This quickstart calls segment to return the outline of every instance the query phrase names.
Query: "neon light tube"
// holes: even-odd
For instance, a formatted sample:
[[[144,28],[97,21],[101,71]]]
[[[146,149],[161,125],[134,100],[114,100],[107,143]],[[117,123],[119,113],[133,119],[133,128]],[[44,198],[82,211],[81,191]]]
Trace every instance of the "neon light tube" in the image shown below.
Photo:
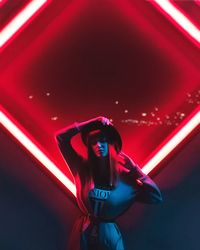
[[[155,4],[159,6],[167,15],[171,17],[172,20],[176,22],[176,24],[180,27],[191,37],[199,44],[200,44],[200,29],[199,29],[178,9],[168,0],[152,0],[154,1],[149,1],[153,4]]]
[[[0,34],[0,48],[4,46],[19,29],[25,24],[26,24],[29,19],[46,3],[47,3],[48,0],[32,0],[34,1],[30,1],[30,3],[19,13],[4,27]]]
[[[200,107],[198,107],[197,110],[194,115],[193,114],[184,126],[180,125],[181,127],[173,136],[169,136],[164,144],[150,160],[144,165],[142,169],[144,173],[148,174],[150,172],[164,159],[188,136],[193,130],[199,126],[200,122]]]
[[[20,130],[14,123],[3,111],[0,111],[0,122],[14,137],[18,142],[22,145],[47,169],[66,187],[69,191],[71,191],[74,196],[76,196],[76,190],[75,186],[60,170],[34,143],[29,139],[27,135]]]
[[[0,111],[0,122],[4,127],[7,130],[12,134],[14,138],[16,138],[18,142],[26,148],[37,160],[57,178],[75,197],[76,195],[76,188],[74,184],[60,171],[58,167],[32,142],[14,123],[3,111]],[[170,153],[195,129],[199,126],[200,122],[200,108],[198,108],[197,112],[191,115],[191,116],[181,129],[172,136],[144,166],[143,165],[142,171],[147,174],[150,172]]]

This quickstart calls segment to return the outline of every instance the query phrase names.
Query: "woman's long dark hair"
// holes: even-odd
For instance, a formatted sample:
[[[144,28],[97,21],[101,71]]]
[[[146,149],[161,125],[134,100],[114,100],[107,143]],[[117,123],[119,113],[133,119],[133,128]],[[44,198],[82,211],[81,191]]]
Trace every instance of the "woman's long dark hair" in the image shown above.
[[[108,155],[102,158],[97,157],[93,151],[92,147],[90,143],[88,143],[88,160],[91,176],[93,179],[96,188],[103,188],[112,189],[116,184],[118,175],[116,158],[117,152],[115,148],[112,144],[108,144]]]

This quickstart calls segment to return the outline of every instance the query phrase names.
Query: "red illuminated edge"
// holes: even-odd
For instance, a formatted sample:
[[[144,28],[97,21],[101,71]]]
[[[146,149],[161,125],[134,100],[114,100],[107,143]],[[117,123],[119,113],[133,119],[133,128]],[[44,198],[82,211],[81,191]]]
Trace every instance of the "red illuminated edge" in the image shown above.
[[[5,26],[1,31],[0,36],[0,49],[4,48],[11,39],[14,36],[19,33],[22,29],[38,12],[43,7],[50,1],[48,0],[32,0]]]
[[[144,173],[148,174],[149,173],[159,164],[187,137],[196,129],[199,127],[200,123],[200,106],[198,106],[178,127],[160,144],[157,148],[145,161],[141,166]]]
[[[59,168],[45,153],[44,151],[39,145],[36,141],[34,141],[24,128],[19,124],[11,116],[6,110],[1,107],[0,108],[0,123],[17,141],[18,142],[41,164],[57,179],[75,196],[76,196],[76,190],[75,186],[71,181]]]
[[[33,141],[25,130],[19,125],[17,123],[10,115],[10,114],[1,107],[0,108],[0,122],[5,129],[30,153],[33,157],[39,161],[42,166],[43,166],[49,171],[76,197],[76,187],[69,179],[59,168],[56,164],[45,155],[44,151],[38,146]],[[143,172],[147,174],[150,172],[168,156],[187,136],[199,126],[200,122],[200,106],[198,106],[196,110],[164,141],[158,148],[151,157],[142,167]]]
[[[76,197],[76,190],[75,186],[63,172],[59,168],[55,163],[47,157],[43,150],[31,139],[26,131],[20,126],[17,123],[10,115],[7,111],[0,107],[0,122],[5,129],[36,159],[47,169]],[[161,161],[166,158],[169,153],[170,153],[200,124],[200,108],[198,107],[181,126],[164,141],[153,154],[148,161],[144,164],[142,168],[143,172],[147,174],[153,170]],[[49,1],[47,0],[32,0],[24,9],[13,18],[11,22],[6,25],[1,32],[0,39],[0,48],[3,48],[16,33],[18,33],[25,24]],[[171,3],[167,0],[154,0],[150,2],[152,2],[163,11],[190,36],[194,40],[200,45],[200,30],[185,16]]]
[[[183,14],[181,10],[176,7],[173,3],[168,0],[149,0],[150,4],[151,3],[161,12],[174,24],[183,31],[183,33],[199,47],[200,45],[200,29],[194,25],[194,23],[187,17]],[[198,4],[200,3],[198,2],[197,2]]]

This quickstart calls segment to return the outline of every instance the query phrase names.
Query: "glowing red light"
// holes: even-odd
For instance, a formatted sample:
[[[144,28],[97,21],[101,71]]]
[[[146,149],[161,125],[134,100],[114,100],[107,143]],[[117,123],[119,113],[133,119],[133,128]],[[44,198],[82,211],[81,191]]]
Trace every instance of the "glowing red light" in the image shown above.
[[[49,171],[69,190],[71,191],[74,196],[76,196],[76,190],[75,186],[68,178],[65,174],[61,172],[59,168],[54,164],[36,144],[29,137],[23,129],[19,127],[16,123],[5,111],[1,110],[0,111],[0,122],[7,131],[24,147],[29,153],[33,156]]]
[[[2,29],[0,35],[0,48],[1,48],[6,45],[9,40],[19,31],[20,31],[23,26],[41,9],[41,7],[45,5],[48,1],[49,0],[33,0],[28,3],[23,10],[22,10]]]
[[[153,4],[163,13],[178,27],[187,35],[187,37],[191,38],[194,43],[199,46],[200,44],[200,29],[194,25],[192,21],[187,18],[181,11],[181,10],[176,7],[171,1],[167,0],[152,0],[154,1],[149,1]],[[199,1],[196,2],[199,3]]]
[[[0,113],[0,122],[5,129],[27,150],[33,156],[47,169],[76,197],[76,190],[75,186],[67,177],[45,154],[29,137],[26,133],[22,131],[23,129],[19,127],[13,119],[1,108]],[[179,129],[169,138],[164,143],[149,161],[142,168],[143,172],[147,174],[151,171],[173,150],[195,129],[199,126],[200,122],[200,106],[197,109]]]
[[[163,160],[184,140],[190,133],[200,125],[200,107],[198,107],[190,116],[187,120],[187,121],[182,124],[178,127],[176,131],[175,131],[167,138],[166,139],[150,157],[150,159],[144,164],[142,169],[144,173],[148,174],[150,172]]]
[[[33,156],[49,171],[76,197],[76,190],[75,186],[68,178],[59,168],[55,163],[48,158],[40,147],[30,139],[28,135],[23,128],[19,127],[12,117],[5,111],[0,107],[0,122],[5,129]],[[199,126],[200,122],[200,108],[198,107],[197,111],[194,112],[184,124],[183,124],[168,138],[166,140],[153,155],[143,166],[143,171],[147,174],[151,171],[164,159],[195,129]],[[31,0],[29,4],[8,23],[3,29],[0,34],[0,48],[3,48],[8,42],[41,8],[49,1],[47,0]],[[176,7],[168,0],[154,0],[150,2],[154,4],[169,17],[171,21],[180,27],[191,38],[197,43],[195,44],[200,44],[200,30]],[[3,0],[0,0],[0,4],[4,2]],[[199,4],[199,0],[195,1]]]

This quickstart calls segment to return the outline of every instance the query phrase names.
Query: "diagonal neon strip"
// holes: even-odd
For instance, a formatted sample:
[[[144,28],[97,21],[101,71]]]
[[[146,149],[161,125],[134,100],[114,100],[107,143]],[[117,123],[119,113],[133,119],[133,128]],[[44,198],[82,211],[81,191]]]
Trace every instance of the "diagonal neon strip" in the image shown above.
[[[170,135],[169,136],[158,148],[150,157],[150,159],[144,165],[142,169],[144,173],[148,174],[150,172],[174,150],[191,132],[199,126],[200,122],[200,107],[196,107],[198,108],[193,112],[185,123],[180,125],[179,128]]]
[[[8,115],[2,110],[0,110],[0,122],[6,129],[6,130],[10,132],[17,141],[26,148],[30,154],[35,158],[59,180],[67,189],[71,191],[74,196],[76,196],[76,189],[74,184],[67,178],[65,174],[61,172],[59,168],[53,163],[31,139],[17,126],[12,118],[8,117]]]
[[[200,42],[200,30],[177,8],[168,0],[150,0],[150,2],[156,6],[161,8],[162,11],[169,16],[172,21],[173,21],[182,29],[193,39],[198,43],[199,46]]]
[[[3,126],[23,147],[27,149],[29,153],[33,156],[47,169],[76,197],[76,187],[66,176],[59,168],[59,167],[54,164],[30,138],[23,132],[11,117],[2,109],[0,112],[0,122]],[[148,174],[151,171],[170,153],[188,136],[191,132],[199,126],[200,122],[200,106],[197,109],[182,126],[179,131],[174,133],[168,141],[164,143],[154,156],[144,165],[142,169],[144,173]]]
[[[0,34],[0,48],[2,48],[11,38],[15,34],[22,28],[39,9],[46,3],[47,3],[48,0],[31,0],[28,5],[9,22],[3,29]]]

